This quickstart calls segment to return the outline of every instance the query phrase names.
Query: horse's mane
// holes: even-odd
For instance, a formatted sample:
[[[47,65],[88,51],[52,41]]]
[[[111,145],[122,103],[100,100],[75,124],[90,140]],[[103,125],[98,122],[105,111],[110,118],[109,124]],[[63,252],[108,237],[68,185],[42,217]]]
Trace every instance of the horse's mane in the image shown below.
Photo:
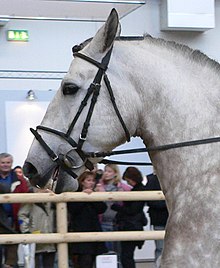
[[[160,38],[155,38],[148,34],[143,35],[145,36],[122,36],[116,37],[116,40],[121,41],[138,41],[147,40],[152,43],[156,44],[162,47],[167,47],[171,49],[178,51],[176,52],[181,52],[184,56],[188,57],[192,60],[195,60],[196,62],[200,62],[203,65],[209,64],[209,65],[215,69],[215,70],[220,71],[220,63],[219,63],[215,60],[210,58],[206,55],[197,49],[195,50],[186,45],[178,43],[174,41],[170,41]],[[82,42],[80,45],[76,45],[72,48],[73,52],[77,52],[81,50],[90,42],[91,42],[92,38],[90,38]]]
[[[181,52],[184,56],[188,57],[192,60],[196,60],[194,61],[199,62],[203,65],[208,64],[214,68],[215,70],[220,71],[220,64],[216,61],[215,60],[210,58],[206,55],[197,49],[195,50],[186,45],[178,43],[174,41],[171,41],[165,40],[161,38],[155,38],[148,34],[144,36],[144,39],[149,41],[153,43],[163,47],[167,47],[178,52]]]

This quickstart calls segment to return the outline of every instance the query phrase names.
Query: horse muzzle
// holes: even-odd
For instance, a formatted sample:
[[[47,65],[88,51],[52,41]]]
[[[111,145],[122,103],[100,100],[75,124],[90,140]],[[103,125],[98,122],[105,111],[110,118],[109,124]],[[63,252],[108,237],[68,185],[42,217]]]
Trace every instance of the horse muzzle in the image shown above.
[[[23,169],[24,174],[29,180],[32,186],[34,186],[40,188],[44,188],[48,181],[51,176],[52,171],[50,170],[44,175],[43,176],[39,174],[37,170],[34,165],[29,162],[26,161],[24,164]]]
[[[24,164],[23,169],[25,175],[29,180],[32,186],[39,188],[44,188],[48,183],[50,181],[50,188],[57,194],[64,192],[69,192],[76,191],[78,188],[78,180],[72,176],[60,167],[61,166],[54,165],[44,174],[43,175],[39,174],[37,170],[34,165],[29,162],[26,161]]]

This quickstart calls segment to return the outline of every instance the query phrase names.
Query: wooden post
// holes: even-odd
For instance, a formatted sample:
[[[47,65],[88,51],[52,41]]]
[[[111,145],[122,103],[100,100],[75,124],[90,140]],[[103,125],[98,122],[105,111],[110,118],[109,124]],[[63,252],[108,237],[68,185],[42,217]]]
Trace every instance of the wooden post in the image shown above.
[[[56,204],[56,209],[57,227],[57,232],[61,234],[66,234],[67,232],[67,205],[65,202],[61,202]],[[61,268],[67,268],[69,267],[68,248],[68,244],[66,243],[58,243],[57,247],[58,251],[58,267]]]

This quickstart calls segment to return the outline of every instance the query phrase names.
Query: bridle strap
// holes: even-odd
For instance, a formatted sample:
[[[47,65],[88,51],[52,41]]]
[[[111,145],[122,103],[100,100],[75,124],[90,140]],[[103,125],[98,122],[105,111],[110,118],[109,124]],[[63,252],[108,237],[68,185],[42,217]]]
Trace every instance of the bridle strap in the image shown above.
[[[64,171],[65,171],[74,178],[76,178],[78,177],[71,169],[67,167],[59,156],[54,153],[51,149],[45,142],[42,138],[40,134],[35,130],[32,128],[30,128],[30,130],[41,145],[47,153],[53,162],[56,163],[57,166],[61,166]]]
[[[122,150],[103,152],[99,152],[93,153],[95,152],[89,152],[85,153],[86,156],[92,158],[100,157],[104,157],[113,155],[117,155],[135,153],[150,152],[159,151],[163,151],[178,148],[193,146],[205,144],[220,142],[220,137],[213,137],[215,138],[211,138],[196,140],[183,142],[170,144],[165,145],[153,146],[146,148],[140,148],[134,149]]]
[[[85,60],[85,61],[89,62],[105,72],[107,70],[112,50],[111,48],[103,59],[101,63],[95,60],[94,59],[89,57],[84,54],[78,52],[74,52],[73,55],[74,57],[78,57]]]
[[[70,136],[71,133],[81,113],[84,108],[87,104],[87,102],[89,98],[93,92],[93,88],[91,85],[88,90],[86,95],[81,103],[79,108],[73,120],[70,125],[66,134],[66,135]]]
[[[90,124],[91,119],[94,109],[99,93],[101,86],[101,81],[104,73],[107,68],[111,56],[112,48],[111,48],[102,60],[102,62],[100,63],[90,58],[83,54],[79,53],[74,53],[74,55],[79,57],[93,64],[99,68],[93,81],[90,86],[91,90],[92,88],[93,94],[88,112],[79,139],[77,148],[81,150],[84,142],[85,142]]]
[[[42,138],[40,134],[35,130],[32,128],[30,128],[30,130],[36,139],[37,141],[38,139],[38,141],[47,153],[53,162],[57,162],[55,161],[59,158],[58,157],[45,142]]]
[[[85,165],[88,169],[92,170],[93,169],[93,165],[86,157],[83,151],[79,149],[78,150],[77,144],[70,136],[62,132],[48,127],[42,126],[37,126],[37,130],[39,129],[47,132],[52,133],[62,138],[69,143],[78,154],[83,161],[85,161]],[[36,130],[30,129],[31,131],[42,146],[48,154],[52,160],[54,159],[50,156],[51,154],[55,155],[55,154],[44,141],[41,136]],[[56,157],[58,157],[57,154]]]
[[[106,74],[104,74],[104,80],[109,93],[110,97],[112,103],[117,116],[118,116],[120,122],[125,132],[127,142],[130,142],[130,134],[128,130],[120,113],[116,104],[114,95],[112,89],[110,82]]]
[[[94,89],[93,96],[91,100],[91,102],[87,116],[85,121],[83,127],[81,134],[79,138],[79,140],[77,148],[81,150],[84,142],[86,140],[87,132],[88,134],[88,129],[90,125],[90,121],[92,116],[95,105],[97,101],[98,96],[100,91],[100,84],[96,84],[95,86],[94,84]]]
[[[131,141],[130,140],[130,134],[126,126],[117,106],[111,85],[107,75],[105,72],[107,70],[108,64],[109,63],[112,51],[113,46],[107,53],[100,63],[93,59],[85,55],[78,52],[73,53],[73,56],[79,57],[89,62],[99,68],[98,72],[92,84],[90,85],[93,85],[97,87],[101,87],[101,80],[104,75],[104,81],[109,93],[111,101],[113,105],[113,107],[120,122],[125,133],[127,142]],[[87,135],[89,124],[87,120],[84,124],[84,128],[80,136],[79,144],[79,148],[82,148],[83,143],[85,140],[85,132]],[[87,117],[91,119],[91,115],[88,113]],[[97,98],[95,99],[96,98],[93,99],[94,103],[94,105],[97,100]],[[91,109],[93,113],[94,106],[92,108],[92,102],[91,105]],[[97,93],[98,95],[100,89],[101,88],[97,89]]]
[[[108,159],[104,159],[102,160],[98,163],[106,164],[104,165],[109,164],[125,165],[131,166],[130,165],[134,166],[132,165],[139,166],[152,166],[152,163],[144,162],[129,162],[113,160]]]

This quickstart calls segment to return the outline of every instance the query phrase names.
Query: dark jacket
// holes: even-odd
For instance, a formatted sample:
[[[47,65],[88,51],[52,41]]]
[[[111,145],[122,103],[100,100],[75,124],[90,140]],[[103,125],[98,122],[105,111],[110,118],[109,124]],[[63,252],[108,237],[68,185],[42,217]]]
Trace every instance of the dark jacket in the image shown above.
[[[2,204],[0,204],[0,234],[8,234],[17,233],[11,228],[10,227],[10,223],[9,223],[7,215],[4,209],[3,208]],[[10,193],[10,188],[9,186],[2,183],[0,183],[0,194]]]
[[[167,203],[163,200],[159,201],[147,201],[147,205],[149,206],[148,212],[150,217],[151,223],[151,225],[158,226],[163,226],[165,227],[167,222],[168,216],[168,212],[166,204]],[[147,174],[147,179],[146,190],[161,190],[161,189],[157,176],[154,174],[149,174],[148,176]]]
[[[115,204],[111,207],[113,210],[117,211],[116,218],[116,223],[118,224],[119,230],[126,231],[134,231],[143,230],[143,226],[147,225],[147,220],[144,214],[143,210],[145,203],[145,201],[125,201],[127,202],[123,202],[123,206],[122,206]],[[133,187],[131,191],[143,191],[145,190],[145,186],[141,183]]]
[[[107,207],[104,202],[72,202],[68,204],[69,222],[69,232],[102,232],[101,227],[98,215],[104,213]],[[71,254],[85,254],[98,255],[107,252],[104,242],[93,242],[95,243],[87,242],[83,242],[79,243],[71,243]]]
[[[141,231],[143,230],[143,226],[147,225],[147,220],[143,211],[144,205],[145,205],[145,201],[127,201],[123,203],[123,206],[117,205],[118,204],[113,204],[111,208],[116,211],[117,211],[116,218],[116,223],[118,227],[119,231]],[[143,191],[145,190],[145,186],[141,183],[133,187],[131,191]],[[133,241],[134,244],[140,248],[141,248],[144,243],[144,241]]]
[[[26,180],[22,177],[18,177],[14,171],[11,171],[12,182],[10,188],[6,185],[3,183],[1,183],[0,192],[0,194],[7,193],[27,193],[28,191],[28,185]],[[12,233],[19,232],[18,216],[18,212],[20,207],[20,204],[18,203],[13,203],[12,205],[13,217],[13,221],[14,225],[12,229],[10,228],[4,229],[3,226],[6,225],[8,227],[11,225],[8,223],[8,219],[6,214],[4,211],[3,207],[2,205],[0,209],[2,213],[0,215],[4,215],[7,217],[0,217],[0,225],[3,228],[0,228],[0,232],[3,233]]]

